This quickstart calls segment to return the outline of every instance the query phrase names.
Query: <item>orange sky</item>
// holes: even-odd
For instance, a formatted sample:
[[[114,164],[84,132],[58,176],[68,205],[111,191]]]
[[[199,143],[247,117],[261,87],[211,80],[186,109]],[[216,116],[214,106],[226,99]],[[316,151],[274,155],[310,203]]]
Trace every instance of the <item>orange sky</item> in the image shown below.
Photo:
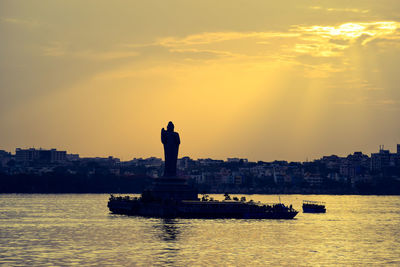
[[[172,120],[182,139],[180,155],[195,158],[210,158],[244,157],[253,160],[268,160],[281,159],[302,161],[332,154],[346,155],[354,151],[375,152],[382,143],[392,150],[400,140],[400,74],[400,4],[399,0],[381,1],[357,0],[349,1],[154,1],[9,1],[0,1],[0,149],[14,151],[16,147],[37,147],[62,149],[85,156],[114,156],[126,160],[136,157],[163,156],[159,130]]]

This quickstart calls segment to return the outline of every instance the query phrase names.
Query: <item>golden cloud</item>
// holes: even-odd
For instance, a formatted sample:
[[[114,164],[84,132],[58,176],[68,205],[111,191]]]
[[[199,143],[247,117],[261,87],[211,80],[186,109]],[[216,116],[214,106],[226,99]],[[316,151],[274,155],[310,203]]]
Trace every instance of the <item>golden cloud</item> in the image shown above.
[[[238,53],[232,49],[235,42],[248,42],[243,45],[265,45],[265,47],[260,47],[258,52],[250,48],[244,54],[248,56],[254,56],[254,51],[260,55],[262,50],[269,46],[272,51],[268,53],[269,57],[273,51],[274,54],[308,54],[318,57],[330,57],[339,56],[348,48],[352,45],[359,43],[363,46],[376,39],[393,40],[400,39],[400,23],[395,21],[380,21],[378,22],[349,22],[334,26],[328,25],[319,25],[307,26],[295,25],[286,32],[208,32],[190,35],[183,37],[168,37],[159,39],[154,45],[170,48],[171,52],[189,51],[203,53],[212,51],[215,55],[237,55]],[[224,47],[220,44],[224,42]]]
[[[300,32],[304,34],[310,34],[317,37],[325,39],[334,39],[354,41],[361,37],[364,37],[362,41],[362,46],[373,40],[379,38],[400,38],[400,33],[399,31],[400,27],[400,23],[395,21],[382,21],[380,22],[351,22],[342,24],[338,26],[298,26],[292,30],[295,32]]]
[[[362,13],[364,14],[369,12],[370,11],[365,9],[349,8],[327,8],[319,6],[311,6],[310,9],[316,10],[320,10],[330,12],[345,12],[358,13]]]
[[[0,20],[1,22],[11,24],[18,25],[26,27],[36,27],[40,25],[40,23],[36,20],[32,20],[16,18],[8,17],[2,17]]]
[[[85,50],[73,51],[66,45],[59,42],[54,42],[42,48],[43,55],[53,57],[68,57],[85,59],[95,61],[103,61],[135,57],[139,55],[138,51],[122,50],[99,51],[89,50]]]
[[[272,38],[284,38],[297,37],[301,34],[296,33],[284,32],[250,32],[246,33],[240,32],[205,32],[205,33],[190,35],[183,38],[177,38],[173,37],[161,38],[157,43],[162,46],[168,47],[185,46],[196,45],[209,44],[221,42],[226,41],[230,41],[242,39],[255,39],[260,40]]]

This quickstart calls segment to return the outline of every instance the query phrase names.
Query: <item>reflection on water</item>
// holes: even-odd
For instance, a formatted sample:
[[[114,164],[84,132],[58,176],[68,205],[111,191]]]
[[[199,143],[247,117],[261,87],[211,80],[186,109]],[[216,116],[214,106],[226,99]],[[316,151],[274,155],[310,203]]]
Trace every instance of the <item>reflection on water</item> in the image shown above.
[[[179,236],[182,229],[180,224],[177,219],[160,219],[159,223],[152,226],[157,230],[157,235],[161,242],[165,242],[162,250],[158,254],[159,262],[164,266],[176,266],[176,260],[178,257],[180,250],[176,243],[179,242]]]
[[[109,214],[106,206],[108,195],[0,195],[0,265],[41,266],[78,265],[147,266],[151,265],[170,266],[214,265],[240,265],[247,266],[284,265],[288,266],[309,265],[400,265],[400,242],[398,238],[400,234],[400,196],[309,196],[295,195],[281,196],[282,201],[300,209],[303,199],[325,201],[327,205],[327,214],[298,214],[295,220],[236,220],[166,219],[134,217]],[[254,195],[247,197],[267,203],[277,201],[277,196]]]
[[[159,229],[160,233],[159,238],[163,241],[168,242],[172,242],[176,241],[179,236],[181,229],[179,226],[177,219],[160,219],[160,224],[158,224],[154,225],[154,228]]]

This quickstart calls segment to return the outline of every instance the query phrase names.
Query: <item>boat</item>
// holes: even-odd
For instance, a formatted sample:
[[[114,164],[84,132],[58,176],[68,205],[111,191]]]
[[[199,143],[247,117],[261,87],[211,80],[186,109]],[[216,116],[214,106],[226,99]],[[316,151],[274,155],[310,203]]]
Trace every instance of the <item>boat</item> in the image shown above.
[[[298,211],[294,210],[291,206],[287,206],[282,203],[264,204],[252,201],[227,200],[221,201],[211,199],[183,200],[158,200],[145,197],[141,197],[119,196],[116,197],[111,195],[108,202],[108,207],[111,212],[115,214],[119,214],[150,217],[175,218],[198,218],[202,219],[223,218],[248,219],[292,219],[297,215]]]
[[[292,219],[299,213],[291,205],[288,207],[282,203],[264,204],[250,200],[247,202],[245,197],[231,199],[229,195],[225,193],[225,200],[221,201],[215,200],[207,195],[204,195],[200,200],[196,190],[187,184],[185,179],[177,177],[163,177],[155,179],[153,186],[142,192],[141,197],[119,196],[110,195],[108,203],[108,208],[112,213],[117,214],[151,217],[172,218],[199,218],[203,219],[212,218],[260,219]]]
[[[303,213],[326,213],[326,211],[325,202],[315,201],[304,200],[302,205]]]

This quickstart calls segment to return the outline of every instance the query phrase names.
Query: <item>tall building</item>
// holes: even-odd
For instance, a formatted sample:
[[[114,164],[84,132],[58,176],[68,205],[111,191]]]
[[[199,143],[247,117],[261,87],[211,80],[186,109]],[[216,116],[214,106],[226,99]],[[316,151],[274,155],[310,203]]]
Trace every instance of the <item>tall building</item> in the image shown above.
[[[6,165],[12,158],[12,157],[11,153],[3,150],[0,150],[0,169],[2,166],[6,166]]]
[[[391,154],[389,150],[384,150],[384,146],[380,144],[379,149],[379,153],[372,153],[371,156],[371,170],[374,171],[380,171],[384,169],[389,167],[389,166],[393,165],[393,161],[394,157],[392,156],[395,154]]]
[[[10,158],[11,157],[11,153],[3,150],[0,150],[0,159],[3,158]]]
[[[238,163],[242,162],[244,163],[248,163],[248,159],[240,158],[227,158],[227,162],[232,163]]]
[[[16,151],[16,155],[15,157],[17,162],[33,162],[31,161],[42,162],[50,163],[57,162],[62,162],[66,160],[66,151],[57,151],[56,149],[52,149],[48,150],[31,148],[29,149],[25,149],[17,148]]]
[[[400,156],[400,144],[397,144],[397,155]]]

